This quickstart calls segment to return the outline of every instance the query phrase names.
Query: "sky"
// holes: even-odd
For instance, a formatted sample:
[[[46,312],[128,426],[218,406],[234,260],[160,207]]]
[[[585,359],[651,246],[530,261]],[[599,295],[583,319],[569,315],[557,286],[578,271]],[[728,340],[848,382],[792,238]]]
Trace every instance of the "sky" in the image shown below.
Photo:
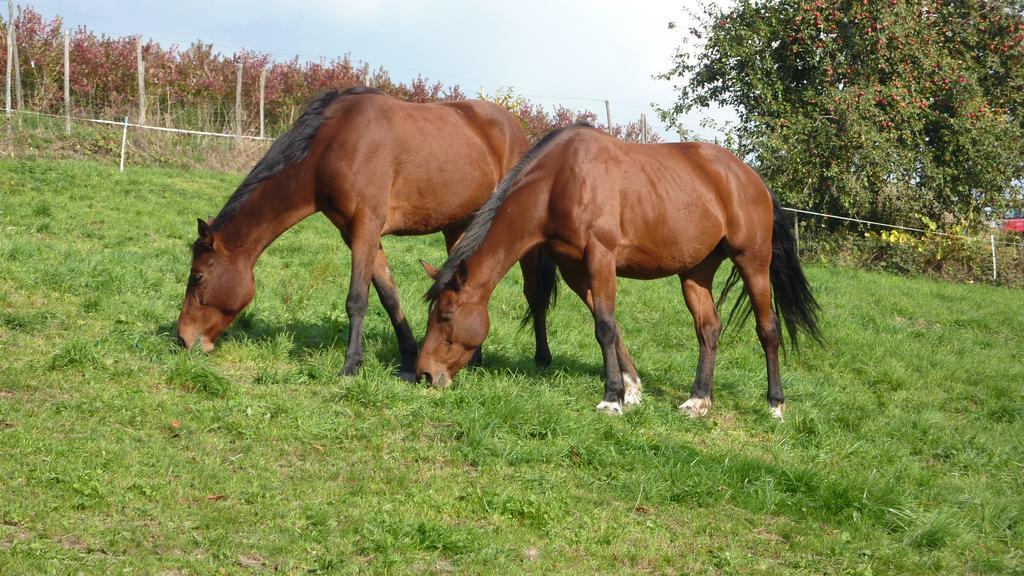
[[[493,94],[500,88],[509,88],[550,109],[557,105],[594,111],[602,123],[605,118],[604,99],[609,101],[614,124],[637,119],[645,112],[651,126],[666,139],[678,139],[658,121],[655,106],[667,106],[676,101],[672,82],[653,78],[669,68],[690,20],[686,10],[697,0],[517,0],[513,2],[474,0],[309,0],[292,2],[257,0],[178,0],[174,2],[95,0],[34,0],[27,2],[46,17],[61,16],[70,29],[83,25],[96,32],[116,36],[138,34],[165,44],[187,45],[201,39],[227,55],[242,47],[271,54],[277,59],[325,60],[349,54],[354,61],[366,61],[374,68],[383,66],[395,80],[408,81],[420,74],[432,81],[460,85],[467,94]],[[730,120],[729,111],[713,110],[691,113],[684,121],[685,128],[707,138],[717,133],[699,126],[701,119]],[[669,21],[679,24],[670,30]]]

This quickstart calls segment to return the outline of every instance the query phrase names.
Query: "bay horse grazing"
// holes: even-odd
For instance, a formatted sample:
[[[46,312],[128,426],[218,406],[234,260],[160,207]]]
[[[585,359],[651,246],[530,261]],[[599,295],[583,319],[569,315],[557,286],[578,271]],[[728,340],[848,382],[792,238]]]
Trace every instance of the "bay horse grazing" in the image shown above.
[[[707,143],[628,144],[586,125],[576,125],[552,132],[535,145],[504,178],[435,276],[426,298],[431,304],[427,332],[417,364],[417,374],[428,382],[447,381],[464,366],[490,327],[486,303],[497,283],[521,255],[540,246],[551,253],[567,283],[591,309],[604,362],[605,394],[597,409],[615,414],[641,399],[640,378],[622,340],[615,316],[616,276],[649,279],[678,275],[686,304],[694,319],[699,348],[699,360],[690,398],[678,408],[691,417],[705,416],[711,408],[714,362],[722,326],[712,294],[712,280],[720,264],[728,257],[735,265],[725,291],[742,279],[756,322],[756,330],[767,358],[768,404],[774,417],[783,418],[784,400],[777,357],[782,335],[778,325],[780,315],[794,344],[798,330],[818,339],[817,305],[800,266],[793,241],[779,205],[756,172],[724,148]]]
[[[481,100],[433,104],[407,103],[366,87],[324,93],[312,101],[288,132],[276,140],[211,222],[198,221],[198,238],[192,246],[191,272],[177,326],[179,343],[211,352],[215,342],[256,293],[252,267],[265,248],[285,231],[314,212],[322,212],[338,229],[352,253],[350,285],[346,302],[350,335],[342,374],[356,374],[363,360],[362,332],[371,281],[396,332],[401,361],[400,372],[412,377],[418,347],[404,315],[380,239],[384,234],[415,235],[441,231],[449,249],[463,232],[473,212],[483,204],[503,174],[515,164],[530,145],[517,119],[501,106]],[[543,319],[555,281],[554,263],[535,253],[524,253],[522,260],[525,290],[536,333],[536,362],[542,366],[551,363]]]

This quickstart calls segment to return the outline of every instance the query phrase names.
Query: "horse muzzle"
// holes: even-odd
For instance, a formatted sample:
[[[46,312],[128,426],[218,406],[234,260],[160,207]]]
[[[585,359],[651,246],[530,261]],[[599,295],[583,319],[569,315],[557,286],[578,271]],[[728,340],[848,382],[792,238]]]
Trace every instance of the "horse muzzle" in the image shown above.
[[[213,351],[215,347],[214,343],[210,339],[203,335],[195,335],[189,338],[188,335],[184,336],[179,332],[176,339],[179,345],[189,350],[197,348],[204,353],[209,353]]]
[[[436,375],[426,371],[420,373],[420,379],[430,386],[443,389],[448,388],[451,384],[451,379],[446,372],[441,372]]]

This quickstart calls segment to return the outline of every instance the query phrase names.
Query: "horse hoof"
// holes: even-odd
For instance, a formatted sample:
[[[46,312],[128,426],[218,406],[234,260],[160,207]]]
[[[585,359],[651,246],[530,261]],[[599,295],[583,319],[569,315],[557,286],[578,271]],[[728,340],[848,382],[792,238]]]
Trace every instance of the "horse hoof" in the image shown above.
[[[711,409],[712,403],[710,398],[691,398],[678,407],[681,412],[691,418],[700,418],[706,416]]]
[[[781,422],[785,421],[783,416],[785,404],[781,402],[779,405],[774,407],[770,406],[770,412],[773,417]]]
[[[417,375],[415,371],[398,370],[393,374],[398,378],[406,382],[411,383],[417,383]]]
[[[349,366],[348,364],[344,365],[339,375],[342,376],[353,376],[357,375],[361,367],[361,363]]]
[[[642,394],[642,388],[640,379],[638,378],[634,380],[628,373],[622,373],[623,380],[625,385],[625,396],[624,401],[626,406],[637,405],[641,404]]]
[[[596,409],[598,412],[602,412],[609,415],[621,415],[623,411],[622,404],[618,402],[611,402],[603,401],[597,405]]]

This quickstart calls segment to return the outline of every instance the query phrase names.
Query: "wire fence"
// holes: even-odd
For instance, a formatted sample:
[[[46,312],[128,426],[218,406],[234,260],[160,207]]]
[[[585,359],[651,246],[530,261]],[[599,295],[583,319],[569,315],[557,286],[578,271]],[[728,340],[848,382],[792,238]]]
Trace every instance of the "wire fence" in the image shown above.
[[[784,206],[790,217],[800,256],[805,262],[836,263],[903,274],[925,275],[957,281],[993,283],[1006,286],[1024,286],[1024,235],[994,228],[985,233],[967,234],[867,220]],[[210,168],[240,172],[250,169],[266,151],[273,139],[185,129],[172,129],[142,125],[133,122],[73,117],[74,129],[67,135],[64,116],[37,112],[15,112],[5,121],[10,138],[0,143],[0,154],[88,157],[108,160],[116,165],[152,165]],[[34,141],[40,142],[43,149],[31,147]],[[8,148],[23,141],[24,148]]]
[[[875,269],[902,274],[920,274],[971,283],[984,282],[1008,286],[1024,286],[1024,234],[1002,229],[999,221],[991,222],[988,233],[968,234],[890,224],[793,208],[782,208],[791,214],[793,229],[801,259],[828,263],[839,262],[867,269]]]
[[[96,39],[90,32],[47,29],[42,21],[21,25],[30,37],[24,44],[29,53],[19,53],[18,26],[6,26],[5,58],[7,63],[5,102],[9,127],[25,118],[45,119],[30,128],[46,132],[51,143],[62,138],[56,126],[63,122],[63,136],[77,151],[82,134],[72,134],[72,125],[90,125],[110,129],[87,143],[86,152],[117,157],[123,171],[127,157],[143,164],[195,157],[195,162],[178,162],[187,165],[244,170],[258,160],[275,135],[287,129],[298,115],[309,93],[327,86],[377,85],[413,101],[439,101],[466,98],[457,88],[446,91],[438,84],[430,85],[420,78],[408,85],[394,83],[383,69],[373,71],[367,63],[353,63],[346,57],[298,66],[295,60],[283,66],[242,50],[231,62],[212,54],[212,46],[194,45],[186,51],[191,59],[204,59],[205,75],[187,79],[173,72],[175,58],[185,58],[137,37]],[[921,272],[968,281],[985,281],[1010,285],[1024,285],[1024,243],[1021,235],[994,229],[983,235],[970,235],[878,222],[787,207],[794,219],[794,233],[805,258],[827,261],[840,260],[864,267],[916,273]],[[627,141],[654,141],[645,116],[622,127],[612,124],[612,103],[607,99],[563,96],[565,100],[604,102],[605,127]],[[537,120],[536,115],[546,113],[520,101],[520,114],[534,114],[523,122],[538,132],[576,119],[563,108],[552,119]],[[115,78],[117,82],[76,81],[76,77],[103,73]],[[10,0],[8,22],[17,22]],[[688,130],[689,134],[715,140],[704,134]],[[192,138],[184,145],[173,138]],[[76,66],[75,55],[86,63]],[[161,133],[172,140],[159,140]]]

